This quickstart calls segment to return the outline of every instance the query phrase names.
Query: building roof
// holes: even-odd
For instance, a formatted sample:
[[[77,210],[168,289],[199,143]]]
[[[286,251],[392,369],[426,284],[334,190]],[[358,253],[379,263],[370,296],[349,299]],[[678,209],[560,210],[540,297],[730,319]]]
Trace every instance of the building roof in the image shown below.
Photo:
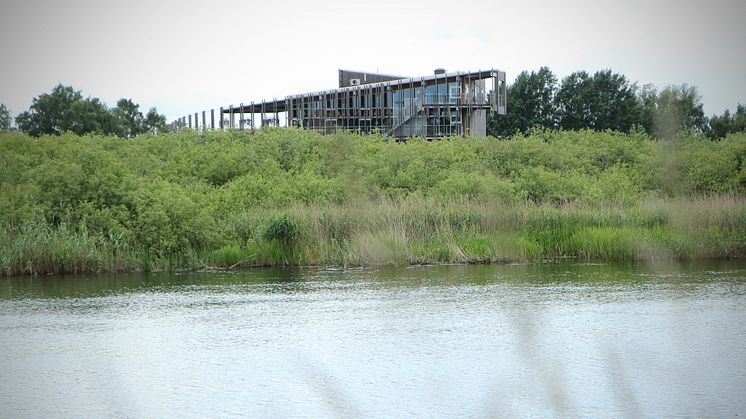
[[[496,77],[501,72],[495,69],[481,70],[474,72],[463,72],[459,71],[455,72],[403,79],[392,80],[355,86],[350,86],[327,90],[299,94],[293,95],[289,95],[282,99],[275,99],[271,101],[267,101],[253,102],[249,104],[243,104],[233,108],[229,107],[223,108],[223,113],[230,113],[232,108],[233,113],[268,113],[283,112],[287,111],[287,100],[303,98],[309,100],[319,100],[322,96],[341,92],[352,91],[369,90],[383,87],[395,90],[412,87],[420,87],[424,85],[440,84],[454,82],[464,78],[476,80],[486,79],[492,77]]]

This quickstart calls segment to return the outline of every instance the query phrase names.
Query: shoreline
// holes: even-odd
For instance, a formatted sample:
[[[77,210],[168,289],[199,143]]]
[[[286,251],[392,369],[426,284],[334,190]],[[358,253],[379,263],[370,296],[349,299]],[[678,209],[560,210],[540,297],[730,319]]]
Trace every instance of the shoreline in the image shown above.
[[[237,265],[402,266],[421,264],[508,261],[537,261],[559,258],[583,260],[698,259],[746,257],[746,133],[734,134],[716,142],[691,133],[670,140],[657,141],[640,132],[546,131],[499,140],[494,138],[453,138],[436,141],[413,139],[402,144],[380,136],[340,133],[326,136],[307,131],[266,129],[249,136],[240,132],[184,132],[124,139],[93,135],[29,136],[17,133],[0,133],[0,275],[55,272],[157,270]]]

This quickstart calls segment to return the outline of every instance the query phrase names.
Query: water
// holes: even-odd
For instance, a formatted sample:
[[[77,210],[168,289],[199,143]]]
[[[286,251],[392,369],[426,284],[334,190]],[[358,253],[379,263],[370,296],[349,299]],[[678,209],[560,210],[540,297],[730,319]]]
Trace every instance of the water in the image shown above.
[[[255,269],[246,271],[172,274],[130,274],[0,279],[0,417],[230,417],[463,417],[548,416],[625,417],[654,416],[729,417],[746,414],[746,266],[742,263],[656,266],[569,264],[544,265],[456,266],[334,270],[316,269]]]

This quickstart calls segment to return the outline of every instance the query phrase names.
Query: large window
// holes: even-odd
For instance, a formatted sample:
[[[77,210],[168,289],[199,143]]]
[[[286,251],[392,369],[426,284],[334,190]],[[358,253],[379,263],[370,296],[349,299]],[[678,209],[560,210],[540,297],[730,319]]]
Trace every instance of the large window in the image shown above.
[[[448,104],[457,104],[461,94],[460,82],[452,82],[450,83],[446,83],[435,85],[429,85],[425,87],[425,103],[431,105],[435,105],[439,104],[443,105]]]
[[[459,82],[448,83],[448,104],[454,104],[458,103],[458,100],[461,96],[461,88]]]

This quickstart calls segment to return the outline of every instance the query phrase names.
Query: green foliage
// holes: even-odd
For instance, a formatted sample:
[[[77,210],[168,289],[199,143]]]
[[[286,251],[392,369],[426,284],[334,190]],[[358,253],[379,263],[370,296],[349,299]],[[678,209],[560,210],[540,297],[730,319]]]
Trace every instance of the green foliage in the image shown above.
[[[8,275],[89,272],[104,270],[117,270],[126,266],[127,253],[125,247],[114,241],[102,241],[97,237],[91,235],[84,229],[76,229],[66,224],[55,227],[46,224],[32,223],[25,223],[16,227],[0,226],[0,273]]]
[[[530,135],[517,135],[498,142],[493,138],[456,138],[440,141],[390,142],[385,138],[344,133],[326,137],[309,131],[271,129],[248,133],[184,131],[165,135],[143,135],[127,140],[109,136],[67,134],[35,137],[16,132],[0,133],[0,262],[5,273],[26,273],[215,266],[278,264],[322,264],[341,265],[503,261],[571,257],[583,258],[704,257],[744,255],[746,213],[742,195],[746,190],[746,133],[731,134],[715,143],[700,135],[682,134],[667,141],[652,140],[644,133],[536,130]]]
[[[557,79],[548,67],[541,67],[538,72],[521,72],[516,78],[515,82],[508,88],[507,97],[507,106],[509,111],[507,115],[488,119],[488,134],[498,137],[506,137],[512,135],[517,131],[526,132],[535,127],[554,128],[556,124],[556,110],[554,106],[554,99],[557,89]]]
[[[508,86],[508,115],[488,115],[487,134],[500,138],[508,138],[517,132],[528,133],[543,129],[583,130],[588,129],[596,131],[613,130],[623,132],[630,132],[641,127],[649,136],[670,139],[680,132],[705,133],[713,139],[724,138],[725,134],[746,131],[746,107],[739,104],[735,115],[726,110],[722,116],[715,115],[709,120],[704,114],[700,95],[696,87],[686,85],[668,86],[660,91],[649,83],[639,88],[623,75],[607,69],[591,75],[585,71],[577,71],[564,78],[558,86],[556,76],[546,67],[541,67],[538,72],[521,71],[512,85]]]
[[[30,135],[37,136],[46,134],[57,135],[67,132],[79,134],[91,133],[110,134],[115,132],[115,124],[112,117],[104,105],[97,98],[89,98],[83,99],[81,92],[75,90],[70,86],[65,86],[58,84],[50,93],[41,95],[33,100],[33,103],[29,111],[23,112],[16,118],[19,128]]]
[[[145,132],[165,132],[165,117],[158,114],[156,108],[152,108],[145,119],[139,111],[139,106],[128,99],[119,99],[116,107],[110,110],[97,98],[88,97],[84,99],[80,91],[76,91],[70,86],[59,84],[53,88],[51,92],[43,94],[34,99],[30,109],[18,115],[16,121],[20,130],[32,136],[38,137],[44,135],[61,135],[68,132],[82,135],[91,133],[95,134],[116,135],[122,137],[132,137]]]
[[[707,132],[708,122],[704,114],[701,97],[696,87],[684,84],[677,86],[669,86],[659,92],[649,85],[640,92],[639,101],[641,105],[642,125],[649,134],[654,137],[668,139],[682,131],[698,133]]]
[[[144,132],[156,135],[160,133],[164,133],[168,132],[168,127],[166,123],[166,119],[165,115],[159,114],[155,107],[151,107],[145,116],[142,125],[141,129],[143,133]]]
[[[464,239],[459,246],[461,250],[466,257],[468,262],[473,262],[488,263],[495,258],[495,250],[493,240],[488,236],[484,234],[473,234]]]
[[[241,248],[235,245],[229,245],[221,247],[221,248],[211,252],[209,258],[209,264],[213,266],[230,267],[240,263],[243,260],[244,256]]]
[[[633,87],[623,75],[611,72],[611,70],[601,70],[590,76],[584,71],[576,72],[564,78],[555,98],[558,117],[558,127],[568,130],[591,129],[599,131],[612,130],[626,132],[630,131],[633,125],[639,121],[639,110]]]
[[[116,134],[119,136],[128,138],[136,136],[143,132],[143,116],[139,109],[139,105],[136,104],[130,99],[123,98],[118,101],[116,106],[110,111],[116,119],[118,131]]]
[[[735,114],[731,115],[727,108],[721,116],[714,115],[710,118],[708,135],[711,139],[715,140],[726,137],[726,134],[742,132],[746,131],[746,106],[738,104]]]
[[[591,127],[592,122],[591,107],[593,102],[592,97],[594,93],[592,89],[593,85],[593,81],[586,71],[578,71],[571,74],[563,79],[555,101],[559,108],[559,126],[564,129],[571,130],[577,130]]]
[[[278,217],[271,219],[263,234],[263,238],[268,241],[276,241],[288,247],[293,246],[296,242],[299,236],[299,228],[297,223],[291,218],[285,214]]]

